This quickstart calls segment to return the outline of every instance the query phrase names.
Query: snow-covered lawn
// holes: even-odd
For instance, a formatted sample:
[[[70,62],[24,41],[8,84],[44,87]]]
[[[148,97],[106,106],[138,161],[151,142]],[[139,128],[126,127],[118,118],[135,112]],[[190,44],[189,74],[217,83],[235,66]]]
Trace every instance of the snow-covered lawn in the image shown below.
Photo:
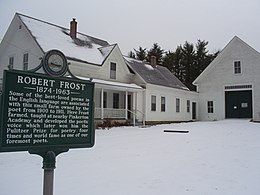
[[[253,123],[246,120],[226,120],[214,122],[198,122],[153,126],[149,128],[127,127],[115,128],[108,130],[96,130],[96,145],[90,149],[74,149],[58,156],[55,171],[54,195],[180,195],[184,194],[199,195],[260,195],[260,123]],[[15,153],[0,153],[0,195],[36,195],[42,194],[42,186],[43,174],[41,157],[24,152]],[[163,129],[189,130],[189,133],[164,133]]]

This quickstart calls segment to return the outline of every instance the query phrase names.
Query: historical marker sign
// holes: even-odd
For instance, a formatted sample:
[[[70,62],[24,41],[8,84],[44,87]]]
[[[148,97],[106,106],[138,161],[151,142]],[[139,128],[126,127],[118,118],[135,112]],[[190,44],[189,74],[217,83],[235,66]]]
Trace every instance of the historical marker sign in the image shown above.
[[[16,151],[41,150],[47,149],[52,151],[56,148],[71,148],[90,147],[94,146],[93,101],[94,84],[90,82],[68,78],[55,78],[42,74],[8,70],[4,71],[1,117],[0,151]]]

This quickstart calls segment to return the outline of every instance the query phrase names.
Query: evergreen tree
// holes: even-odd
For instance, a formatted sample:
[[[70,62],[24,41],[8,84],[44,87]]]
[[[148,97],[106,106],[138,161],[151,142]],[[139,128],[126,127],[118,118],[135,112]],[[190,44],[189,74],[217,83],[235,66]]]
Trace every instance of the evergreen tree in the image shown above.
[[[162,49],[161,48],[158,44],[159,43],[154,43],[152,48],[148,51],[147,57],[147,61],[151,62],[149,61],[151,61],[151,56],[156,56],[156,64],[158,64],[162,65],[163,59],[164,50]]]
[[[165,52],[165,57],[164,55],[162,65],[166,67],[173,73],[174,71],[175,57],[175,53],[171,51],[167,51],[169,52]]]
[[[182,45],[178,46],[175,52],[171,52],[171,51],[166,52],[164,57],[163,58],[163,66],[167,67],[174,75],[182,81],[184,81],[183,73],[184,69],[182,63],[182,57],[183,59],[182,50]]]
[[[220,52],[219,50],[217,51],[213,52],[215,53],[209,54],[208,54],[207,58],[208,56],[207,60],[209,65],[217,56]]]
[[[140,45],[138,50],[134,49],[136,58],[137,59],[142,61],[147,59],[147,53],[146,48],[142,48]]]
[[[196,78],[206,67],[207,67],[210,62],[209,58],[208,51],[206,48],[206,47],[208,44],[208,42],[199,40],[198,41],[196,45],[196,52],[195,59],[196,67],[194,71],[195,71]]]
[[[183,63],[183,54],[182,50],[183,50],[181,45],[179,46],[178,46],[174,54],[174,62],[173,71],[172,71],[174,75],[178,78],[183,82],[185,81],[184,73],[185,69],[185,66],[184,68],[182,61]]]
[[[193,44],[186,41],[182,47],[182,45],[178,46],[174,52],[170,51],[166,52],[157,44],[159,43],[154,43],[151,49],[147,52],[146,48],[139,47],[139,50],[134,49],[134,52],[131,52],[127,55],[138,60],[146,60],[150,62],[151,56],[156,56],[157,64],[165,66],[191,90],[195,90],[195,86],[192,85],[192,83],[197,77],[215,58],[218,55],[219,51],[209,55],[207,48],[208,42],[199,40],[197,41],[195,49]]]
[[[183,81],[186,86],[190,89],[194,89],[193,84],[192,86],[192,81],[193,81],[195,77],[194,74],[195,74],[194,71],[196,69],[195,64],[195,53],[194,46],[193,44],[186,41],[182,48],[183,57],[182,60],[182,64],[184,69],[183,73],[184,81]]]
[[[134,52],[132,51],[131,50],[128,54],[128,57],[135,59],[136,59],[136,56]]]

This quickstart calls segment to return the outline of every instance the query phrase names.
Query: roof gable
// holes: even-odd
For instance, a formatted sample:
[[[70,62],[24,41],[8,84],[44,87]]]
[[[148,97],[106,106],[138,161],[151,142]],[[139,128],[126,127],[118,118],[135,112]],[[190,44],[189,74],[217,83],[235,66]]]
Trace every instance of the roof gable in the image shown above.
[[[127,57],[125,57],[126,61],[132,70],[143,78],[143,80],[147,83],[168,87],[181,89],[188,90],[188,88],[175,76],[165,67],[157,65],[156,67],[151,66],[151,65],[146,63],[139,60],[134,59]]]
[[[110,73],[111,63],[115,63],[116,65],[116,81],[123,82],[129,82],[129,79],[131,74],[129,69],[126,63],[125,64],[125,59],[124,59],[119,47],[116,43],[114,46],[114,48],[110,53],[110,54],[105,61],[104,64],[100,70],[102,70],[104,75],[103,74],[103,78],[107,78],[108,80],[112,79],[110,77]],[[110,48],[101,48],[103,49],[102,52],[109,52],[106,50]],[[112,80],[114,80],[113,78]]]
[[[260,53],[258,52],[242,40],[239,37],[235,36],[234,36],[232,40],[225,46],[219,54],[207,67],[193,82],[194,85],[196,85],[200,82],[205,78],[206,78],[209,73],[220,63],[221,63],[223,59],[227,57],[232,58],[236,58],[236,57],[233,51],[235,50],[241,52],[239,53],[249,52],[260,57]]]
[[[106,41],[99,39],[77,32],[77,39],[73,39],[70,37],[70,33],[69,29],[52,24],[47,22],[24,15],[20,14],[17,14],[28,30],[32,36],[44,52],[46,52],[52,49],[57,49],[62,51],[68,59],[89,63],[101,65],[106,58],[110,53],[114,47],[114,45],[111,45]]]

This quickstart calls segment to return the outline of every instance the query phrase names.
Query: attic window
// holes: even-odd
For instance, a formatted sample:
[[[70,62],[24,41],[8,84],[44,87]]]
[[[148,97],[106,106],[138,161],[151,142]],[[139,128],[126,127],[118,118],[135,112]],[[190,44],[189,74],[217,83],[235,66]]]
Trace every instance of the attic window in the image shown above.
[[[19,29],[22,29],[22,25],[19,25]]]
[[[110,79],[116,79],[116,63],[112,62],[110,64]]]
[[[241,61],[234,61],[234,74],[241,74]]]

